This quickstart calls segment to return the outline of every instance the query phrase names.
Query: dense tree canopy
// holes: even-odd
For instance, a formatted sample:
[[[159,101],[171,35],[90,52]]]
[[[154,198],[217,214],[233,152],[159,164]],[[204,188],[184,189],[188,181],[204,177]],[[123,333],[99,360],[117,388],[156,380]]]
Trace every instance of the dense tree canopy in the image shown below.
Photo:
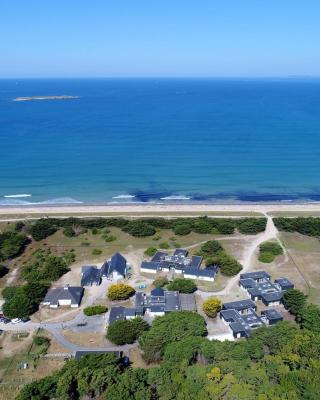
[[[21,254],[28,241],[27,237],[23,234],[18,232],[8,231],[0,234],[0,261],[2,261],[13,258]]]
[[[176,278],[167,285],[167,289],[171,291],[178,291],[181,293],[192,293],[196,291],[197,287],[194,281],[190,279],[180,278]]]
[[[149,351],[153,350],[157,355],[158,364],[148,369],[126,367],[111,354],[86,356],[78,361],[72,360],[50,376],[26,385],[17,396],[17,400],[30,400],[98,398],[112,400],[126,399],[133,400],[247,400],[318,400],[320,388],[320,335],[300,328],[295,323],[281,322],[276,325],[255,330],[247,341],[210,341],[203,337],[206,327],[199,321],[200,315],[194,314],[183,316],[184,312],[176,312],[154,320],[155,327],[142,334],[140,341],[144,338]]]
[[[164,316],[155,319],[149,331],[143,333],[140,337],[139,341],[144,357],[147,362],[151,362],[159,360],[163,351],[164,351],[165,346],[171,342],[194,336],[204,336],[207,334],[206,325],[203,317],[198,314],[187,311],[170,312]]]
[[[291,218],[285,218],[282,217],[278,218],[273,218],[274,223],[279,230],[289,232],[297,232],[306,235],[310,236],[319,237],[320,235],[320,218],[311,217],[303,218],[305,217]]]
[[[130,320],[122,320],[116,321],[109,325],[107,331],[107,339],[113,343],[117,345],[122,345],[132,343],[145,331],[149,329],[149,326],[142,318],[138,317]]]
[[[291,314],[297,316],[301,314],[302,310],[306,304],[307,300],[305,294],[300,291],[296,289],[291,289],[287,291],[286,291],[283,296],[283,301],[285,306]]]

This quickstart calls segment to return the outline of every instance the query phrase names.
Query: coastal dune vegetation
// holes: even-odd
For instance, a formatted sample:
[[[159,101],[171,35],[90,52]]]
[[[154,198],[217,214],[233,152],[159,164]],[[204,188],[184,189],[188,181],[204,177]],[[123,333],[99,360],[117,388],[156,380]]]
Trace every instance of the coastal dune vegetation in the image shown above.
[[[237,230],[243,234],[256,234],[264,231],[266,226],[266,218],[218,218],[199,217],[181,218],[174,218],[170,219],[164,218],[139,218],[132,220],[114,217],[116,218],[61,218],[50,218],[40,219],[30,225],[27,229],[35,241],[40,241],[55,233],[59,229],[63,229],[65,236],[75,236],[82,233],[84,229],[92,229],[96,235],[97,229],[102,229],[110,227],[116,227],[129,234],[136,237],[154,236],[158,229],[172,229],[176,235],[186,235],[192,232],[203,234],[232,234]]]

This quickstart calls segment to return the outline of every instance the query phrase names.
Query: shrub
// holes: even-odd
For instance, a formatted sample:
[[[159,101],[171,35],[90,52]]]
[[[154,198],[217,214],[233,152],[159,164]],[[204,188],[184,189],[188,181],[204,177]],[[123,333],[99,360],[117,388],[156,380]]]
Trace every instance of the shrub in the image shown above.
[[[72,227],[73,226],[69,226],[69,225],[63,228],[63,234],[67,237],[72,237],[76,236],[74,231]]]
[[[212,241],[208,241],[201,246],[200,253],[202,255],[205,257],[212,256],[221,251],[223,251],[223,247],[222,246],[219,242],[215,240],[210,240]]]
[[[49,347],[50,343],[50,339],[46,337],[42,336],[36,336],[35,338],[34,336],[33,343],[37,346],[44,346],[44,345],[48,347]]]
[[[241,271],[242,267],[240,263],[233,257],[224,252],[220,252],[215,256],[206,259],[206,265],[218,265],[222,274],[226,276],[233,276],[237,274]]]
[[[106,313],[108,310],[108,308],[102,305],[93,305],[95,306],[86,307],[83,311],[86,316],[91,316]]]
[[[51,219],[47,218],[49,219],[40,219],[34,223],[33,223],[29,229],[29,231],[32,236],[34,240],[39,241],[48,237],[56,232],[58,228],[55,223],[55,220]]]
[[[99,234],[99,230],[96,228],[92,228],[91,231],[92,234],[95,235]]]
[[[170,247],[170,246],[167,242],[163,242],[159,244],[159,247],[162,249],[169,249]]]
[[[167,287],[168,290],[174,291],[178,291],[181,293],[192,293],[197,290],[197,287],[194,281],[190,279],[180,278],[176,278],[172,282],[171,281]]]
[[[28,242],[27,236],[21,233],[8,231],[0,234],[0,261],[2,261],[13,258],[19,255],[23,252],[24,248]]]
[[[203,310],[207,316],[211,318],[215,318],[216,317],[218,312],[221,310],[221,301],[216,297],[209,297],[203,304]]]
[[[89,241],[85,240],[81,242],[81,246],[87,247],[85,246],[90,246],[91,243]]]
[[[157,251],[157,248],[155,247],[150,247],[146,249],[144,253],[146,255],[151,257],[155,255]]]
[[[186,224],[182,224],[174,226],[173,230],[176,235],[178,235],[182,236],[190,234],[192,229],[191,229],[190,225]]]
[[[155,234],[156,230],[154,227],[143,221],[139,220],[135,220],[127,223],[127,225],[123,227],[123,230],[133,236],[140,237],[142,237],[151,236]]]
[[[272,253],[266,252],[260,252],[258,259],[261,262],[265,263],[269,263],[273,262],[275,257]]]
[[[93,256],[97,256],[102,254],[102,251],[103,250],[99,249],[96,248],[92,250],[92,254]]]
[[[108,295],[109,299],[113,301],[116,300],[125,300],[132,296],[135,292],[134,288],[129,285],[121,283],[117,284],[115,284],[110,286],[108,290]]]
[[[163,287],[168,284],[168,279],[165,277],[159,277],[155,279],[152,284],[156,287]]]
[[[238,222],[237,226],[240,233],[247,234],[256,234],[264,231],[266,227],[267,219],[265,218],[245,218],[243,219],[239,219]]]
[[[111,242],[116,240],[117,238],[116,236],[112,235],[108,235],[105,237],[105,241],[107,242]]]
[[[270,253],[275,256],[277,256],[283,254],[283,250],[281,246],[278,243],[269,241],[263,243],[259,246],[260,252],[266,252]]]
[[[143,332],[149,329],[149,326],[142,318],[138,317],[131,320],[120,320],[114,322],[108,326],[107,335],[107,339],[113,343],[117,345],[121,345],[133,343],[141,334]]]

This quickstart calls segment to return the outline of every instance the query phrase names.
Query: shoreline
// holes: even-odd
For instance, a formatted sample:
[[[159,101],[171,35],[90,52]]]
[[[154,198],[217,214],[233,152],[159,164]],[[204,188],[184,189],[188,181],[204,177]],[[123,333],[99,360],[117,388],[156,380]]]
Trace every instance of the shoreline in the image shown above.
[[[0,215],[35,214],[47,215],[62,214],[103,214],[115,214],[124,213],[128,214],[159,213],[166,214],[179,213],[197,213],[201,214],[210,213],[256,213],[263,214],[271,212],[307,212],[311,213],[313,212],[320,213],[320,203],[303,203],[289,204],[269,203],[267,204],[191,204],[187,205],[181,204],[142,204],[130,205],[126,204],[108,205],[43,205],[32,206],[28,205],[22,206],[0,206]]]

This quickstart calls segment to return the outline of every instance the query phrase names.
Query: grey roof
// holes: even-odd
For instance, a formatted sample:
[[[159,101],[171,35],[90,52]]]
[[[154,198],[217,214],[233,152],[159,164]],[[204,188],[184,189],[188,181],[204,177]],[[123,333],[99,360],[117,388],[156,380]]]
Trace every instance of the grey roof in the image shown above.
[[[50,303],[50,305],[58,305],[59,301],[62,300],[71,300],[71,304],[74,305],[76,304],[79,305],[81,301],[83,295],[84,289],[81,287],[74,287],[66,285],[67,286],[50,289],[49,290],[46,295],[44,301],[46,303]]]
[[[265,271],[253,271],[255,272],[251,272],[240,274],[240,279],[246,279],[250,278],[256,280],[265,279],[269,279],[272,277]]]
[[[151,262],[145,261],[144,260],[141,264],[141,268],[146,269],[154,270],[156,271],[159,267],[159,263],[157,262],[149,261]]]
[[[294,284],[289,280],[286,278],[283,277],[276,279],[275,282],[276,283],[280,285],[282,289],[287,290],[293,288],[294,288]]]
[[[180,310],[181,306],[180,305],[180,296],[178,291],[166,291],[165,294],[165,311],[168,312],[172,311],[176,311]]]
[[[174,255],[175,256],[181,256],[186,257],[188,255],[188,251],[185,249],[177,248],[176,250],[175,248]]]
[[[202,256],[192,256],[191,259],[191,266],[194,268],[200,268],[203,258]]]
[[[256,306],[254,302],[250,299],[247,299],[243,300],[224,303],[222,308],[225,310],[232,310],[230,309],[239,310],[252,309],[256,309]]]
[[[151,296],[164,296],[164,289],[160,287],[158,287],[154,289],[150,292]]]
[[[105,276],[111,274],[115,271],[124,276],[126,275],[126,270],[127,262],[125,258],[118,252],[112,256],[110,261],[106,261],[103,265],[101,269],[101,275]]]
[[[283,317],[281,313],[275,309],[269,309],[261,311],[261,315],[266,317],[269,321],[276,320],[276,321],[283,320]]]
[[[198,277],[198,276],[209,277],[213,277],[216,275],[217,271],[216,269],[212,268],[207,268],[203,269],[193,268],[189,267],[184,270],[184,274],[188,275],[192,275]]]
[[[264,303],[274,302],[275,301],[279,301],[282,299],[283,295],[284,294],[280,291],[275,292],[261,293],[261,298]]]
[[[162,305],[153,305],[150,307],[150,311],[153,312],[165,312],[165,307]]]
[[[152,257],[151,261],[154,262],[158,262],[164,259],[164,257],[168,255],[169,254],[164,252],[158,251],[157,251],[155,255]]]
[[[86,265],[81,267],[81,272],[82,274],[88,270],[88,269],[92,269],[93,268],[97,269],[97,266],[95,265]]]
[[[236,321],[237,322],[232,322],[230,325],[230,327],[235,334],[239,333],[243,333],[246,335],[244,336],[249,336],[250,330],[249,328],[246,329],[245,325],[241,324],[240,322]]]
[[[121,320],[125,320],[125,307],[121,306],[117,307],[111,307],[109,315],[109,324],[111,324],[116,321]]]
[[[94,284],[100,284],[101,280],[100,270],[93,266],[91,266],[84,270],[81,280],[81,284],[82,286],[86,286]]]
[[[95,350],[88,350],[84,351],[76,351],[75,354],[75,359],[78,360],[83,357],[87,355],[94,354],[113,354],[118,358],[120,358],[122,356],[122,352],[118,351],[113,351]]]
[[[240,314],[236,309],[231,309],[229,310],[221,310],[220,314],[226,322],[228,322],[230,327],[235,334],[240,333],[245,333],[245,336],[249,337],[251,330],[264,325],[262,318],[258,316],[254,309],[249,309],[247,314]]]
[[[240,279],[239,282],[240,285],[245,288],[251,288],[257,285],[256,281],[251,278],[243,278],[245,279]]]
[[[184,294],[180,293],[180,306],[181,310],[193,311],[197,311],[196,303],[194,294]]]

